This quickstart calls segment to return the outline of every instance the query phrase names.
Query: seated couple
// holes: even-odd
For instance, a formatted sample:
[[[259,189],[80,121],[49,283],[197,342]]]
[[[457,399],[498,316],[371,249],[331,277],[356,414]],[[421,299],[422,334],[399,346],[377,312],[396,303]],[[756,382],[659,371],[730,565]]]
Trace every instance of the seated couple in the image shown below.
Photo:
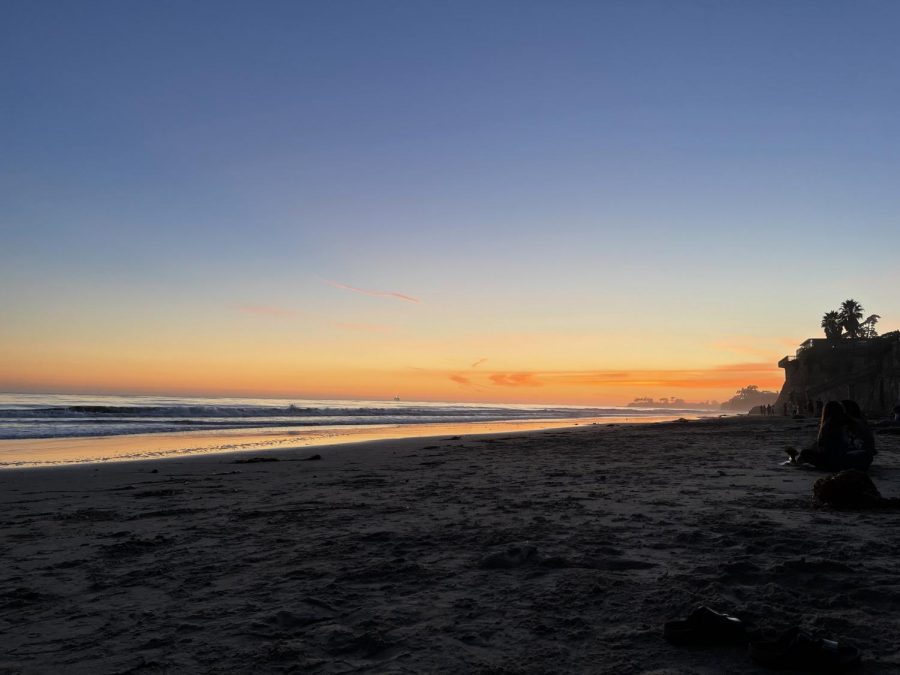
[[[867,470],[871,464],[876,453],[874,435],[858,405],[853,400],[845,400],[841,402],[831,401],[824,405],[815,446],[800,451],[799,455],[794,451],[789,453],[795,463],[807,463],[828,471],[839,471],[848,469]]]

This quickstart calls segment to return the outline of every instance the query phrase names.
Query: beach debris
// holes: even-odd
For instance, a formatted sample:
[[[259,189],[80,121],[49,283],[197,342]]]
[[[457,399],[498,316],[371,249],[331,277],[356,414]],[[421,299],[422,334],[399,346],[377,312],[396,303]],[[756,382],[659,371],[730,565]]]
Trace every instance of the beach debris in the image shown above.
[[[315,461],[322,460],[322,458],[320,454],[315,454],[308,457],[304,458],[298,461]]]
[[[269,462],[276,462],[281,461],[277,458],[273,457],[252,457],[250,458],[234,460],[231,464],[251,464]]]
[[[482,559],[479,566],[483,569],[511,569],[519,567],[529,563],[538,563],[540,559],[537,548],[530,545],[508,547],[506,550],[492,553]]]

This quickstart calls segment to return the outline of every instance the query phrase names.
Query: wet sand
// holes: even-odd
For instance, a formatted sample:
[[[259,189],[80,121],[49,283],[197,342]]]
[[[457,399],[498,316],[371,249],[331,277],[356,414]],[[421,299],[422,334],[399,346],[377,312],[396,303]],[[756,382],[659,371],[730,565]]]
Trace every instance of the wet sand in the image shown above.
[[[619,417],[548,419],[478,422],[350,425],[232,429],[102,436],[25,439],[0,439],[0,469],[69,464],[126,461],[140,461],[159,458],[276,450],[379,440],[446,435],[508,433],[578,426],[595,423],[648,423],[676,419],[676,416]]]
[[[267,452],[281,461],[235,464],[248,455],[219,455],[0,472],[4,560],[0,575],[0,673],[437,672],[768,673],[750,662],[742,648],[675,648],[662,640],[661,625],[701,602],[778,630],[794,625],[852,641],[862,649],[866,673],[900,673],[900,567],[900,513],[837,512],[812,506],[811,485],[822,474],[781,465],[784,445],[800,446],[813,438],[815,421],[742,418],[647,425],[592,426],[500,435],[405,439]],[[900,496],[900,436],[880,434],[872,478],[886,496]],[[515,546],[535,553],[513,561],[503,553]]]

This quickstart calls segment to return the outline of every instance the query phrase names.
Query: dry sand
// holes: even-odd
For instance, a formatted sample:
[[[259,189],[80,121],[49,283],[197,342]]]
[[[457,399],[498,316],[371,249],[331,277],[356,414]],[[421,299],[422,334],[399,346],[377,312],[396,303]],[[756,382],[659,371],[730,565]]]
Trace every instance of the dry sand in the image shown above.
[[[702,602],[779,630],[794,624],[854,641],[863,651],[866,673],[900,673],[900,513],[834,512],[811,504],[812,471],[779,466],[785,445],[800,446],[813,438],[814,421],[742,418],[650,425],[591,426],[521,434],[402,440],[269,453],[282,461],[239,465],[231,455],[0,472],[3,564],[0,570],[0,673],[436,672],[761,673],[741,648],[675,648],[662,641],[661,624]],[[900,436],[883,434],[871,476],[885,495],[900,496]],[[512,546],[534,546],[537,554],[510,570],[483,564]],[[322,460],[295,461],[316,452]]]

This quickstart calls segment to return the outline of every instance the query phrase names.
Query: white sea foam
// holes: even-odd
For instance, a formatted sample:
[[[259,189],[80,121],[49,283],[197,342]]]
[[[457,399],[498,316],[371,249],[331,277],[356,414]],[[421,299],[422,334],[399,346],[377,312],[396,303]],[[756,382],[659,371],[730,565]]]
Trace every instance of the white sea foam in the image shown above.
[[[552,406],[511,404],[497,405],[426,402],[303,400],[235,398],[183,398],[136,396],[95,396],[20,394],[0,394],[0,439],[54,438],[173,432],[177,431],[270,428],[310,428],[329,426],[438,423],[443,422],[478,422],[520,420],[660,416],[684,411],[612,407]]]

